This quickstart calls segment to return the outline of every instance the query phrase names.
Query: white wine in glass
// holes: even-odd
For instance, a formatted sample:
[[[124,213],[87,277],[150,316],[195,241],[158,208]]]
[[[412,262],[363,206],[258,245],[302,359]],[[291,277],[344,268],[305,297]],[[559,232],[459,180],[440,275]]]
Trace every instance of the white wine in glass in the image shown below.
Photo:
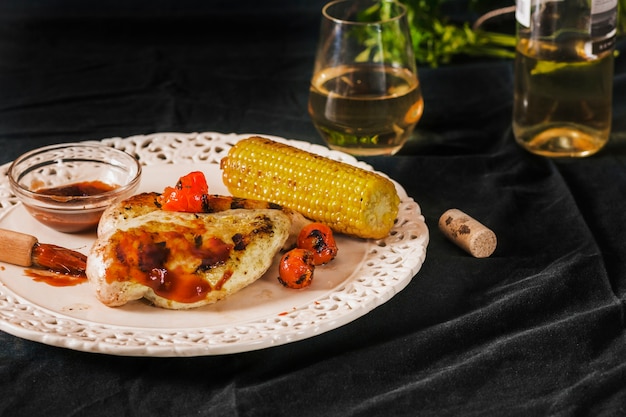
[[[336,0],[323,7],[320,38],[309,95],[309,113],[315,126],[329,147],[355,155],[365,156],[378,155],[391,155],[399,151],[405,144],[422,115],[424,106],[406,16],[406,8],[398,2],[374,0]]]

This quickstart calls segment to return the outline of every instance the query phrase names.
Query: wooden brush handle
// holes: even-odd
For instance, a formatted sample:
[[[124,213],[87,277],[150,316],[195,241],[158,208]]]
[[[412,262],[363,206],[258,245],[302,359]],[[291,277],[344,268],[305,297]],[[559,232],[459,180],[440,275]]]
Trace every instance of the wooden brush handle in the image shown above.
[[[20,266],[25,266],[27,267],[32,265],[32,253],[34,245],[38,243],[38,239],[33,236],[13,231],[2,229],[0,229],[0,261],[9,263]]]

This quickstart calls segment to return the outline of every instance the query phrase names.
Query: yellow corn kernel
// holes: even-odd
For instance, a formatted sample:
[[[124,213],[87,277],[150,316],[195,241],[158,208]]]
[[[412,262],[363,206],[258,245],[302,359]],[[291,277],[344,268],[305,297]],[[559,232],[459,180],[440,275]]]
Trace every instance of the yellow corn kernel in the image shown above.
[[[264,200],[296,210],[311,220],[325,223],[336,232],[364,238],[383,238],[388,235],[397,216],[400,200],[394,185],[390,180],[376,173],[311,153],[282,143],[259,137],[250,137],[235,144],[221,161],[222,179],[229,192],[238,197]]]

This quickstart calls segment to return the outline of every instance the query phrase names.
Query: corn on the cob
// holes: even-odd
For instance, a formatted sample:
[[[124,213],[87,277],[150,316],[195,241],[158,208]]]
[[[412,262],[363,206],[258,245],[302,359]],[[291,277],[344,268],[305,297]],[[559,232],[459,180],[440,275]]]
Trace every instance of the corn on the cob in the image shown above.
[[[312,220],[325,223],[335,231],[364,238],[385,238],[389,233],[397,216],[400,199],[393,183],[379,174],[321,156],[281,143],[259,137],[252,137],[238,142],[229,151],[228,155],[221,160],[223,183],[234,196],[264,200],[296,210]]]

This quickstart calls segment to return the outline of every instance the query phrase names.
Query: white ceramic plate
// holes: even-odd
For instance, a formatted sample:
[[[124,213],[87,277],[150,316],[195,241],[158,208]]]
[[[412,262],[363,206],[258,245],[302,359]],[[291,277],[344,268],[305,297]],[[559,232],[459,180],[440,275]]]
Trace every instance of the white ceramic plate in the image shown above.
[[[389,237],[381,241],[355,239],[338,235],[339,256],[331,263],[316,269],[314,283],[304,290],[293,290],[282,287],[277,280],[277,270],[275,264],[263,278],[231,297],[212,305],[189,311],[173,311],[160,309],[138,301],[116,308],[105,307],[95,297],[88,283],[70,287],[54,287],[27,277],[23,268],[0,263],[0,329],[16,336],[46,344],[83,351],[130,356],[192,356],[234,353],[270,347],[308,338],[344,325],[362,316],[390,299],[406,286],[419,270],[425,258],[429,234],[418,205],[396,184],[402,201],[398,220]],[[102,140],[108,144],[136,156],[145,165],[139,191],[162,191],[165,186],[175,184],[179,177],[193,170],[202,170],[207,177],[211,193],[228,194],[221,180],[219,162],[234,142],[249,135],[207,133],[165,133]],[[95,239],[95,234],[72,235],[60,233],[41,225],[31,218],[9,189],[6,173],[8,168],[8,164],[1,167],[0,188],[0,227],[34,235],[43,243],[52,243],[86,253]],[[346,154],[308,143],[270,137],[329,157],[372,169],[367,165]]]

